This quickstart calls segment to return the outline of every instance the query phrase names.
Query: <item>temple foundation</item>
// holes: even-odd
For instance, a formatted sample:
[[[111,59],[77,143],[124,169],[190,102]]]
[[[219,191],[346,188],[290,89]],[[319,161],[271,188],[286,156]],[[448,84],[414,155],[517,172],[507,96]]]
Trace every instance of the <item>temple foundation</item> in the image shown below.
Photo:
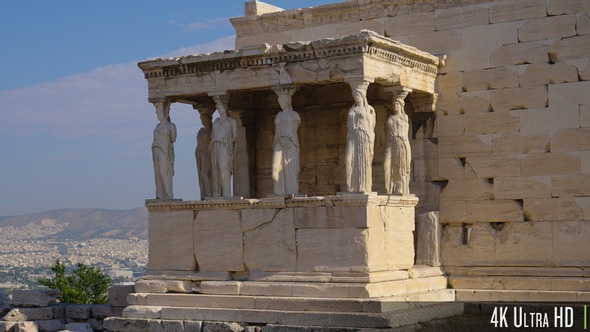
[[[462,313],[463,305],[455,302],[455,292],[447,288],[447,278],[440,267],[414,266],[414,208],[419,200],[414,196],[381,196],[372,194],[345,194],[321,197],[277,197],[258,199],[219,199],[200,201],[147,202],[149,212],[150,260],[148,277],[136,284],[136,293],[130,294],[122,319],[146,319],[188,321],[194,320],[244,322],[261,325],[292,326],[298,325],[326,327],[390,328]]]

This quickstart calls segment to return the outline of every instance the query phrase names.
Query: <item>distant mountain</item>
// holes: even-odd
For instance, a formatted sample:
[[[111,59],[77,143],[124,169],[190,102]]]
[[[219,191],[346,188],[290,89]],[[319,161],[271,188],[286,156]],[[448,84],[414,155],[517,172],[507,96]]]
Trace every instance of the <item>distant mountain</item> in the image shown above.
[[[58,224],[68,224],[63,231],[55,235],[60,238],[82,239],[87,238],[104,237],[126,239],[131,237],[135,237],[143,239],[147,239],[148,221],[148,215],[146,207],[126,210],[90,209],[60,209],[39,213],[14,216],[0,216],[0,227],[4,227],[8,226],[19,227],[25,226],[31,224],[37,224],[47,226]]]

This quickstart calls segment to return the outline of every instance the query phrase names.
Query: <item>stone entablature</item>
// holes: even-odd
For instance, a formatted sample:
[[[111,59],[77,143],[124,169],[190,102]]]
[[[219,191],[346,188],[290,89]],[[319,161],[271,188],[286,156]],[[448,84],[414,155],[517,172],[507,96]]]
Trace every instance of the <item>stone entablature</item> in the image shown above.
[[[315,27],[323,25],[374,19],[385,17],[391,17],[402,14],[427,12],[442,9],[495,2],[495,0],[442,0],[434,1],[412,0],[374,0],[370,1],[356,0],[349,1],[315,7],[272,12],[259,15],[251,15],[230,19],[236,31],[238,38],[266,33],[278,33],[286,31]]]
[[[330,38],[307,42],[301,42],[271,46],[267,44],[236,50],[172,58],[151,60],[138,63],[149,83],[149,100],[153,101],[169,98],[173,101],[186,102],[185,96],[237,90],[256,89],[266,88],[283,84],[315,84],[323,82],[341,82],[349,78],[361,76],[368,81],[379,82],[389,86],[402,85],[418,91],[433,94],[436,75],[439,67],[443,62],[440,58],[364,29],[359,34],[338,38]],[[361,65],[356,64],[359,59],[364,63]]]
[[[401,207],[415,207],[418,203],[418,198],[412,195],[402,196],[392,196],[353,194],[346,194],[342,195],[301,197],[274,197],[255,199],[239,199],[209,198],[205,200],[184,201],[178,200],[146,200],[146,206],[149,212],[167,211],[198,210],[214,210],[218,209],[233,210],[264,208],[271,208],[276,209],[302,207],[320,207],[343,206],[378,206]]]

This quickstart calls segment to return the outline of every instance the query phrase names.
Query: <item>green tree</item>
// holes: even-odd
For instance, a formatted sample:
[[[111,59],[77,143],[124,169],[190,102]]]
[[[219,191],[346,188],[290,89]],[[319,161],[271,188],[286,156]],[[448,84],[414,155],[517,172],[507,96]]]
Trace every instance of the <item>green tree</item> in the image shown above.
[[[55,277],[51,278],[40,278],[38,281],[40,284],[60,291],[60,301],[66,303],[89,304],[93,304],[108,303],[107,291],[111,284],[111,278],[107,276],[97,268],[91,267],[81,263],[78,263],[76,268],[74,268],[71,275],[66,275],[66,267],[57,259],[55,265],[50,269],[55,273]]]

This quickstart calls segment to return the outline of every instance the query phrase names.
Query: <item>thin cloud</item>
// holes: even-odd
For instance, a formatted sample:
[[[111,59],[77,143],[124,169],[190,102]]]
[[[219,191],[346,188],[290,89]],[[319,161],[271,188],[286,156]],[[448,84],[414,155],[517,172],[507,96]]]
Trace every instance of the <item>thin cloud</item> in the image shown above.
[[[202,21],[185,24],[180,23],[170,19],[167,23],[173,26],[182,28],[185,32],[198,31],[210,29],[228,25],[230,24],[229,17],[216,17],[218,18],[208,19]]]
[[[136,62],[130,62],[101,67],[91,71],[28,87],[4,91],[0,91],[0,132],[17,136],[45,133],[55,137],[103,137],[113,139],[121,139],[149,135],[157,122],[153,106],[147,102],[147,84]],[[180,49],[157,57],[168,57],[233,49],[233,37],[226,37],[209,43]],[[172,105],[172,116],[178,124],[189,121],[193,124],[197,122],[198,117],[191,112],[173,112],[180,105]]]

